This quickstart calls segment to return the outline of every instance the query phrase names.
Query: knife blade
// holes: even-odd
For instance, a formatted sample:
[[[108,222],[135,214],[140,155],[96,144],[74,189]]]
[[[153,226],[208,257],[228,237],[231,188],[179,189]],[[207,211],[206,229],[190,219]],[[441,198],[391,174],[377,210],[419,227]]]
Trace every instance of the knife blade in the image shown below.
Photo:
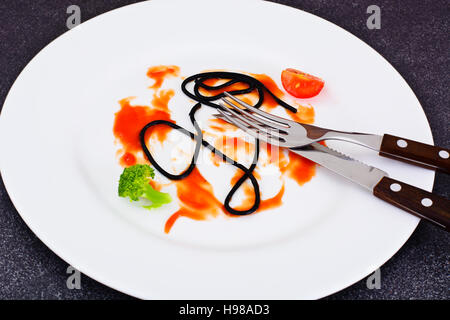
[[[360,185],[373,192],[374,187],[380,182],[383,177],[388,176],[387,173],[375,167],[367,165],[361,162],[339,152],[330,148],[317,143],[312,143],[311,145],[300,148],[290,148],[290,151],[295,153],[308,159]]]

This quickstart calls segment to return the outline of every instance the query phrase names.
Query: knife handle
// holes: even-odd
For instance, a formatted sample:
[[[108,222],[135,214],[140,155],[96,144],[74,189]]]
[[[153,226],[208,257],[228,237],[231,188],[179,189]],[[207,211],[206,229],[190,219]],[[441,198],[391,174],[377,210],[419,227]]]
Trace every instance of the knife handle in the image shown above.
[[[450,173],[450,150],[443,148],[407,139],[387,134],[384,134],[381,145],[379,155],[386,157],[391,158],[420,166],[431,169],[435,169]]]
[[[373,194],[377,197],[410,213],[419,217],[427,220],[443,228],[447,231],[450,231],[450,201],[447,199],[421,189],[388,177],[383,177],[373,190]]]

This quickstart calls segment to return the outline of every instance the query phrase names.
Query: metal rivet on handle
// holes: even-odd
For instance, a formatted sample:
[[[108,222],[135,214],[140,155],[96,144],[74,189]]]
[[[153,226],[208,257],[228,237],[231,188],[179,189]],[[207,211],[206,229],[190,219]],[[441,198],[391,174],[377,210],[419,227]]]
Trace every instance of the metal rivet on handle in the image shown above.
[[[401,189],[401,185],[397,183],[394,183],[390,185],[390,189],[394,192],[399,192]]]
[[[449,152],[448,152],[444,150],[440,150],[442,151],[438,151],[440,152],[438,153],[440,157],[444,159],[448,159],[450,156]]]
[[[423,198],[421,202],[422,205],[426,207],[430,207],[433,203],[433,201],[431,199],[427,198]]]
[[[403,140],[404,139],[400,139],[398,140],[397,141],[397,145],[401,148],[406,148],[408,144],[407,141]]]

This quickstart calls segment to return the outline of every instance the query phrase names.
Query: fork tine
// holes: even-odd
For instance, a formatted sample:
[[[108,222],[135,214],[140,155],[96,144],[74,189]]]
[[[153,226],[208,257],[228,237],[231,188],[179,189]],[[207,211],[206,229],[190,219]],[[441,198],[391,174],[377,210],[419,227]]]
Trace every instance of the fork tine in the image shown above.
[[[252,128],[251,127],[251,126],[247,124],[236,118],[231,117],[229,117],[233,119],[232,120],[228,120],[223,114],[223,110],[222,113],[217,114],[213,114],[215,117],[223,120],[231,124],[236,125],[235,123],[239,123],[242,127],[241,129],[245,128],[247,129],[243,129],[246,131]],[[255,129],[254,131],[257,133],[258,133]],[[230,122],[230,121],[234,121],[235,122]],[[279,141],[276,142],[279,143]]]
[[[240,113],[239,114],[248,118],[247,120],[252,121],[252,123],[256,120],[259,124],[271,127],[274,129],[283,130],[281,129],[286,129],[286,127],[266,118],[262,118],[261,116],[257,116],[248,111],[237,106],[233,103],[224,98],[220,99],[225,103],[226,103],[226,106],[223,105],[223,103],[219,102],[220,105],[230,111],[233,110]]]
[[[226,114],[223,110],[217,109],[218,112],[230,123],[236,126],[244,131],[250,135],[254,137],[276,146],[281,146],[284,141],[277,137],[272,136],[264,132],[259,132],[248,125],[244,123],[240,120],[232,117]]]
[[[246,124],[250,126],[254,127],[262,132],[275,136],[280,137],[280,132],[281,131],[276,128],[266,127],[264,127],[252,120],[246,117],[247,113],[244,112],[240,113],[232,109],[226,107],[224,103],[220,101],[219,100],[219,105],[221,106],[234,117],[239,119]],[[283,131],[285,134],[287,133]],[[238,109],[240,108],[235,107]]]
[[[281,146],[282,142],[279,137],[272,136],[264,132],[261,132],[252,128],[251,126],[236,118],[231,117],[227,115],[226,115],[222,110],[218,112],[222,113],[217,115],[220,118],[225,118],[224,120],[236,126],[244,131],[250,135],[254,137],[276,146]]]
[[[262,111],[248,104],[232,95],[227,92],[224,92],[225,95],[240,105],[257,114],[268,119],[276,122],[286,127],[290,127],[289,122],[290,120]]]
[[[240,120],[231,116],[230,116],[234,121],[239,123],[244,127],[248,129],[249,129],[253,126],[247,124]],[[219,113],[217,114],[213,114],[215,117],[223,120],[226,121],[226,122],[234,125],[234,123],[232,123],[222,114],[224,113]]]
[[[215,117],[221,119],[225,121],[226,121],[222,115],[222,114],[217,113],[215,114],[211,114]],[[265,126],[264,124],[260,123],[259,124],[260,126],[264,128]],[[249,125],[246,126],[250,127]]]

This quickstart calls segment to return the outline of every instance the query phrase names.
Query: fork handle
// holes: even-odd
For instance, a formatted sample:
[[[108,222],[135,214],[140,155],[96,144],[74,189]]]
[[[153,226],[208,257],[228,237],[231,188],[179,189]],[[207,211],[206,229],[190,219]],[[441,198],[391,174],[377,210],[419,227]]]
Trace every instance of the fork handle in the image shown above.
[[[379,155],[410,163],[431,169],[435,169],[450,173],[450,150],[443,148],[407,139],[387,134],[384,134],[380,148]]]
[[[421,189],[402,182],[388,177],[383,177],[373,190],[373,194],[377,197],[410,213],[419,217],[427,220],[443,228],[447,231],[450,231],[450,201],[447,199]]]

